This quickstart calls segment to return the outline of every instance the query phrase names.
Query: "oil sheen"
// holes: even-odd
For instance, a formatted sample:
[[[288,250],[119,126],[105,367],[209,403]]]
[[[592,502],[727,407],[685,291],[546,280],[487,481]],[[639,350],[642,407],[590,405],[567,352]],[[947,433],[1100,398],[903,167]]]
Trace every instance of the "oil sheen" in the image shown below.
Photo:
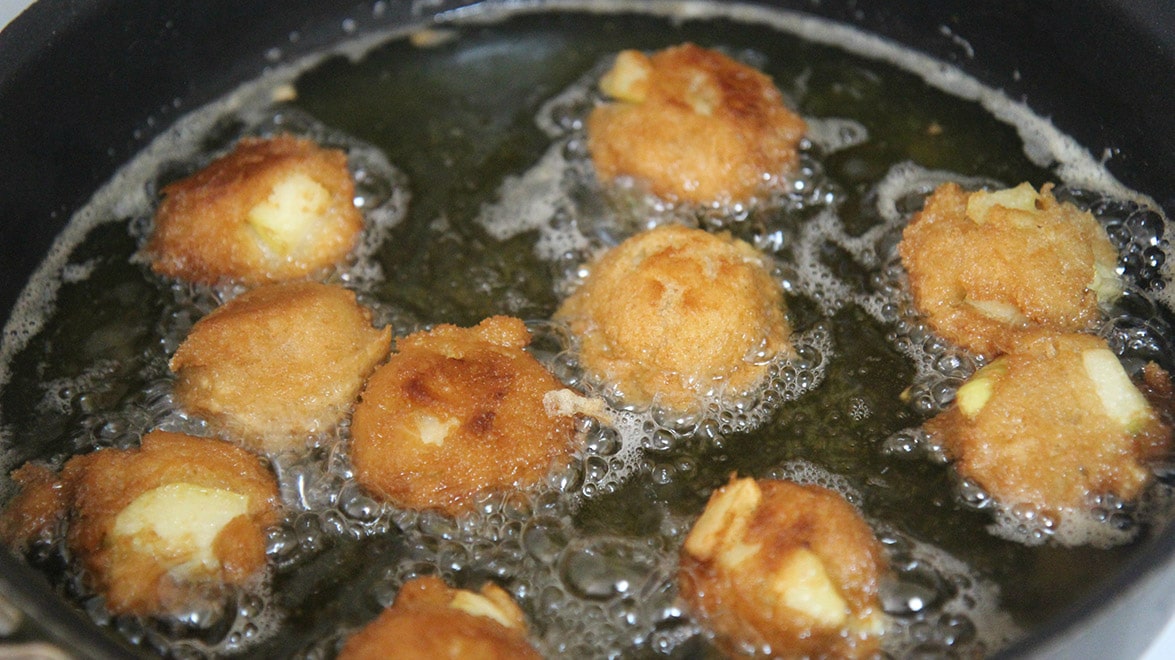
[[[1170,518],[1170,477],[1163,474],[1139,506],[1100,502],[1081,531],[1059,536],[1054,522],[1021,512],[996,512],[983,491],[954,477],[940,450],[918,432],[920,423],[945,407],[980,362],[932,335],[912,310],[895,250],[903,226],[933,186],[950,179],[968,186],[1058,182],[1058,195],[1094,212],[1118,248],[1128,292],[1099,331],[1130,366],[1152,359],[1171,370],[1166,221],[1147,198],[1122,188],[1085,151],[1026,109],[948,67],[846,28],[787,13],[715,3],[648,4],[648,14],[621,13],[617,3],[564,3],[555,10],[523,9],[467,15],[418,31],[368,37],[301,61],[287,62],[275,51],[273,73],[192,114],[146,148],[78,213],[26,291],[5,331],[0,366],[4,474],[32,458],[59,466],[68,456],[100,447],[130,447],[154,427],[207,435],[208,429],[173,406],[167,360],[196,320],[240,291],[169,283],[151,275],[139,256],[160,187],[205,165],[243,135],[292,132],[347,150],[368,229],[353,261],[331,277],[352,289],[398,337],[442,322],[469,326],[494,313],[522,317],[536,337],[530,351],[564,382],[612,403],[613,420],[580,422],[578,455],[535,488],[487,495],[472,514],[455,519],[383,505],[364,493],[352,477],[348,424],[313,440],[309,453],[272,457],[286,511],[268,538],[271,569],[262,588],[166,621],[112,618],[78,575],[64,568],[62,547],[36,548],[29,560],[95,619],[151,651],[187,658],[244,652],[257,657],[332,657],[342,640],[393,601],[401,583],[420,574],[438,574],[459,587],[494,579],[516,597],[531,621],[532,640],[549,657],[707,657],[715,654],[707,633],[680,607],[674,580],[679,547],[710,493],[734,474],[820,484],[840,492],[862,511],[884,545],[894,573],[882,589],[888,623],[883,649],[893,657],[982,655],[1004,646],[1090,591]],[[787,299],[796,355],[772,362],[763,386],[734,398],[707,398],[690,416],[625,406],[616,392],[585,377],[565,328],[547,319],[586,273],[582,264],[640,228],[676,221],[735,234],[769,254]],[[620,49],[659,49],[686,41],[715,47],[766,72],[810,126],[798,170],[768,199],[744,206],[683,209],[631,192],[600,193],[586,154],[584,120],[598,98],[594,83]]]

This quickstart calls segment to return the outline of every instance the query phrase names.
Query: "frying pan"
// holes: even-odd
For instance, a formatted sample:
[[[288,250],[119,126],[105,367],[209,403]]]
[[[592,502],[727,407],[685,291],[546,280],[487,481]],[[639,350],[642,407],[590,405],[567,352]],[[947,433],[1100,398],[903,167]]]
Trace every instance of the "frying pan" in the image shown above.
[[[448,0],[408,2],[316,2],[309,0],[207,0],[200,2],[89,0],[40,0],[0,32],[0,318],[7,320],[20,291],[72,213],[123,163],[187,111],[216,98],[263,71],[275,46],[292,58],[356,34],[426,21],[430,16],[474,3]],[[781,0],[757,3],[806,12],[859,27],[940,59],[1028,104],[1096,155],[1105,155],[1108,169],[1125,184],[1156,199],[1168,216],[1175,214],[1175,112],[1175,6],[1162,0],[843,0]],[[1113,575],[1068,610],[1001,653],[1000,657],[1138,657],[1175,608],[1175,529],[1151,538]],[[7,552],[0,552],[0,594],[26,614],[27,623],[9,640],[50,639],[80,657],[125,657],[136,652],[56,596],[44,578]]]

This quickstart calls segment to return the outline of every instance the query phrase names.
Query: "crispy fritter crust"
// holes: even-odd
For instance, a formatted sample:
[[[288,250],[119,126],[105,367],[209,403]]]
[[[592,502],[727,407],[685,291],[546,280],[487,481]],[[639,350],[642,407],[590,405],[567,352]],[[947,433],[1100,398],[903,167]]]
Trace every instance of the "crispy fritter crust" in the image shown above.
[[[371,492],[404,508],[439,510],[453,516],[472,508],[475,494],[487,490],[529,486],[543,477],[557,459],[569,456],[573,449],[574,417],[570,414],[549,414],[543,405],[546,395],[563,389],[563,385],[523,349],[530,341],[530,334],[521,320],[497,315],[468,330],[447,324],[397,340],[397,352],[371,376],[352,419],[352,459],[358,481]]]
[[[597,107],[588,118],[588,145],[598,176],[606,182],[625,175],[645,184],[657,196],[696,203],[745,202],[761,191],[765,178],[776,178],[793,169],[797,161],[797,145],[807,128],[802,119],[784,106],[782,96],[769,77],[718,52],[687,43],[647,56],[636,51],[623,51],[617,63],[635,73],[636,80],[626,85],[620,100]],[[633,74],[614,71],[613,78],[633,78]],[[602,84],[607,93],[611,87],[606,76]]]
[[[1171,431],[1152,407],[1135,433],[1126,432],[1109,416],[1085,370],[1082,354],[1088,349],[1107,349],[1105,341],[1095,336],[1079,334],[1056,335],[1040,332],[1025,336],[1001,359],[1003,374],[994,384],[987,402],[971,420],[956,405],[927,422],[924,429],[941,441],[959,473],[975,481],[1004,506],[1027,505],[1052,513],[1089,509],[1095,495],[1113,494],[1127,501],[1136,498],[1153,476],[1145,464],[1170,450]],[[1169,378],[1157,365],[1149,366],[1146,377],[1152,391],[1170,391]]]
[[[54,471],[45,466],[33,463],[27,463],[11,473],[12,480],[20,489],[0,515],[0,540],[18,552],[25,552],[34,544],[51,542],[58,535],[58,529],[69,507],[70,493]]]
[[[904,230],[899,252],[908,275],[915,305],[938,335],[986,357],[1005,351],[1023,331],[1044,327],[1061,333],[1087,330],[1100,316],[1097,293],[1090,287],[1095,278],[1095,260],[1114,265],[1118,255],[1094,217],[1070,204],[1057,202],[1047,184],[1041,189],[1038,210],[1029,220],[1024,213],[997,206],[992,209],[986,222],[975,222],[966,215],[970,195],[955,183],[945,183],[934,192]],[[999,318],[980,309],[994,305],[1007,308],[1014,318]]]
[[[341,287],[309,282],[296,282],[263,286],[240,295],[196,323],[171,360],[170,369],[177,374],[175,395],[182,408],[203,418],[228,437],[247,446],[271,452],[302,448],[309,437],[332,429],[348,412],[367,376],[388,353],[391,340],[391,327],[372,328],[370,312],[358,304],[353,293]]]
[[[717,635],[719,644],[732,655],[755,648],[772,657],[867,657],[876,652],[883,627],[878,582],[887,569],[881,546],[859,513],[837,493],[818,486],[802,486],[787,481],[733,479],[715,492],[687,538],[681,553],[678,581],[680,593],[694,615]],[[842,620],[836,626],[788,605],[789,602],[812,603],[809,597],[812,572],[797,569],[813,556],[839,599],[831,615]]]
[[[712,235],[703,230],[667,225],[633,236],[591,264],[589,277],[561,306],[554,317],[566,323],[579,341],[581,363],[591,376],[617,386],[626,402],[644,406],[656,400],[661,406],[683,412],[697,409],[704,394],[721,387],[730,395],[754,388],[767,372],[767,361],[791,350],[781,287],[769,275],[766,259],[749,244],[725,235]]]
[[[302,278],[340,263],[355,245],[364,222],[353,202],[354,184],[347,168],[346,155],[338,150],[321,148],[309,140],[283,135],[271,139],[243,138],[232,151],[191,176],[162,188],[163,199],[156,213],[154,229],[145,250],[156,273],[189,281],[212,284],[225,280],[253,284]],[[248,221],[250,211],[270,198],[276,186],[292,175],[303,175],[321,186],[330,199],[296,244],[277,247],[267,242]]]
[[[451,588],[434,575],[414,579],[403,585],[394,604],[368,625],[349,638],[338,656],[339,660],[382,660],[386,658],[401,658],[405,660],[430,660],[446,658],[456,660],[494,660],[537,659],[542,658],[527,641],[527,627],[523,613],[506,592],[490,582],[477,593]],[[476,615],[461,609],[460,598],[487,599],[487,606],[493,608],[494,616]]]
[[[3,514],[6,541],[19,547],[33,540],[48,540],[62,521],[67,524],[67,546],[85,569],[88,583],[106,596],[107,607],[113,612],[149,615],[182,610],[200,584],[241,584],[260,574],[266,562],[264,529],[276,523],[280,501],[276,480],[255,455],[222,441],[155,430],[143,437],[140,449],[125,450],[105,449],[70,459],[59,476],[45,469],[26,465],[13,475],[24,489]],[[248,498],[247,513],[234,518],[218,534],[212,548],[220,567],[186,570],[181,577],[171,571],[192,559],[187,555],[160,556],[151,551],[146,531],[130,537],[113,534],[117,516],[142,494],[169,484],[186,484],[229,491]]]

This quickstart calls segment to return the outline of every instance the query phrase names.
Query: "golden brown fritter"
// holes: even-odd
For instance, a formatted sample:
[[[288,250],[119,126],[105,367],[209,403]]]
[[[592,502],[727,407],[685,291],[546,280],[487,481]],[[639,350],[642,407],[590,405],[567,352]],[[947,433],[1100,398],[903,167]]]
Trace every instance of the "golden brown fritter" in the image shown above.
[[[580,359],[586,371],[594,378],[618,387],[625,402],[638,405],[653,403],[682,413],[698,409],[703,397],[715,390],[731,396],[755,387],[768,371],[767,363],[778,354],[791,352],[781,287],[770,276],[766,258],[742,240],[679,226],[665,225],[627,239],[591,264],[589,277],[562,305],[554,317],[566,323],[579,341]]]
[[[14,483],[19,489],[0,516],[0,540],[18,552],[25,552],[33,545],[52,542],[58,531],[58,526],[68,506],[68,494],[55,472],[45,466],[33,463],[27,463],[10,474]]]
[[[689,43],[648,55],[632,50],[620,52],[613,68],[600,80],[601,91],[616,101],[595,108],[588,119],[588,145],[597,174],[604,183],[625,175],[643,183],[656,196],[701,204],[747,202],[772,181],[794,169],[797,161],[797,145],[807,128],[803,120],[784,106],[782,96],[769,77],[722,54]]]
[[[1038,193],[1027,183],[1004,191],[967,193],[954,183],[945,183],[934,192],[904,230],[899,252],[909,278],[915,305],[938,335],[977,353],[991,357],[1003,351],[1026,329],[1045,328],[1060,332],[1084,331],[1100,317],[1099,303],[1109,304],[1122,290],[1115,270],[1117,255],[1104,230],[1090,214],[1055,199],[1048,183]]]
[[[568,457],[573,450],[574,411],[562,405],[570,392],[524,349],[532,338],[521,320],[497,315],[468,330],[447,324],[397,340],[397,352],[371,376],[352,419],[352,458],[357,480],[368,490],[398,506],[415,509],[436,509],[453,516],[472,508],[475,494],[488,490],[536,484],[551,468],[554,461]]]
[[[191,176],[166,186],[146,249],[155,272],[188,281],[212,284],[225,280],[253,284],[302,278],[341,263],[357,242],[364,220],[353,204],[354,184],[347,168],[346,155],[338,150],[322,148],[308,140],[282,135],[271,139],[243,138],[232,151]]]
[[[1080,334],[1052,335],[1043,331],[1023,336],[1012,350],[979,371],[957,393],[955,406],[927,422],[925,429],[941,441],[961,475],[973,480],[1004,506],[1027,505],[1055,514],[1092,508],[1092,497],[1108,493],[1127,500],[1135,499],[1153,476],[1145,463],[1170,449],[1170,431],[1101,338]],[[1147,379],[1157,386],[1168,380],[1165,373],[1152,365]]]
[[[367,376],[387,354],[391,343],[391,327],[372,328],[370,312],[358,304],[353,293],[341,287],[308,282],[267,285],[247,292],[220,307],[196,323],[171,360],[170,367],[177,375],[174,395],[182,408],[204,419],[226,436],[249,447],[274,452],[303,447],[311,436],[331,430],[348,412]]]
[[[3,514],[4,541],[18,547],[54,536],[63,521],[67,527],[67,547],[85,569],[87,582],[104,596],[111,612],[150,615],[181,611],[200,598],[201,586],[240,585],[260,574],[266,562],[264,529],[276,523],[279,498],[276,480],[254,454],[218,440],[154,431],[143,437],[140,449],[125,450],[105,449],[69,459],[60,475],[27,464],[13,475],[23,489]]]
[[[434,575],[414,579],[403,585],[393,605],[380,614],[378,618],[349,638],[338,656],[339,660],[383,660],[387,658],[410,660],[458,659],[463,660],[505,660],[542,658],[527,641],[527,627],[524,614],[505,591],[489,582],[478,593],[451,588]]]
[[[887,569],[880,544],[858,512],[837,493],[818,486],[802,486],[787,481],[732,478],[728,484],[715,492],[684,542],[678,575],[679,590],[694,616],[716,634],[720,646],[732,654],[751,650],[768,657],[869,657],[877,651],[884,625],[879,598],[879,581]]]

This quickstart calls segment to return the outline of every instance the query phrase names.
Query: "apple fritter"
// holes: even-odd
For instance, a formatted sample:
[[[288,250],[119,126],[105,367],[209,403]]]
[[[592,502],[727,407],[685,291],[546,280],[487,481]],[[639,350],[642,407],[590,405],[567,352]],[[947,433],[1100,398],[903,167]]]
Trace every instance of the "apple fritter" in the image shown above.
[[[1054,335],[1041,331],[1023,336],[1011,351],[979,370],[958,390],[954,406],[927,422],[924,429],[941,441],[960,474],[975,481],[1004,507],[1024,505],[1065,518],[1066,512],[1091,509],[1094,496],[1112,494],[1127,501],[1136,498],[1153,476],[1145,463],[1169,451],[1171,433],[1145,395],[1137,388],[1105,341],[1095,336],[1080,334]],[[1155,386],[1170,385],[1166,373],[1152,364],[1146,378]]]
[[[523,348],[532,340],[524,322],[511,317],[495,316],[470,329],[443,324],[398,340],[395,354],[371,376],[353,415],[351,453],[357,479],[368,491],[403,508],[438,510],[452,516],[469,510],[475,503],[475,495],[486,491],[533,485],[549,472],[556,461],[568,459],[573,450],[575,404],[567,405],[569,400],[579,400],[587,412],[594,404],[570,392]]]
[[[385,610],[373,621],[348,639],[338,656],[339,660],[354,660],[396,658],[411,660],[453,659],[502,660],[529,659],[537,660],[541,657],[527,641],[527,626],[524,614],[507,592],[489,582],[478,592],[451,588],[435,575],[412,579],[403,585],[393,605]]]
[[[616,388],[625,402],[641,406],[653,403],[680,412],[696,411],[708,395],[735,396],[756,387],[768,371],[769,361],[791,351],[781,286],[771,278],[767,259],[747,243],[728,236],[674,225],[665,225],[633,236],[592,263],[586,281],[561,305],[554,318],[566,323],[579,341],[580,360],[588,374]]]
[[[276,523],[280,501],[275,477],[255,455],[223,441],[155,430],[143,437],[140,448],[129,450],[104,449],[69,459],[59,476],[42,467],[24,466],[13,475],[23,489],[2,515],[5,541],[16,546],[50,538],[65,524],[68,548],[84,568],[88,584],[104,596],[111,612],[150,615],[180,612],[202,602],[224,585],[242,585],[257,577],[266,565],[264,529]]]
[[[875,655],[885,626],[879,596],[879,582],[887,569],[880,543],[855,508],[833,490],[776,480],[732,479],[716,491],[684,541],[678,575],[679,590],[694,616],[714,633],[721,648],[735,655],[751,651],[758,656],[782,658],[834,657],[857,658]]]
[[[633,178],[659,197],[699,204],[747,202],[796,167],[797,146],[807,128],[803,120],[784,105],[782,96],[768,76],[723,54],[687,43],[648,55],[630,49],[620,53],[613,68],[600,80],[600,90],[614,101],[595,108],[587,120],[588,146],[598,176],[606,183],[623,176]]]
[[[341,287],[311,282],[295,282],[266,285],[242,294],[198,321],[170,360],[170,367],[177,375],[174,391],[181,408],[202,418],[230,440],[272,453],[303,448],[313,436],[332,430],[351,408],[368,374],[388,353],[391,341],[391,327],[372,328],[370,311],[357,303],[354,293]]]
[[[916,306],[937,334],[974,352],[991,357],[1003,352],[1026,330],[1046,328],[1059,332],[1083,332],[1101,317],[1099,305],[1108,305],[1123,291],[1116,269],[1117,255],[1104,230],[1089,213],[1055,199],[1048,183],[1038,193],[1028,182],[1007,190],[968,193],[952,182],[939,186],[904,230],[899,248]]]
[[[353,203],[354,186],[343,151],[322,148],[308,140],[282,135],[269,139],[243,138],[232,151],[191,176],[166,186],[154,220],[154,228],[145,250],[155,272],[187,281],[211,284],[228,281],[251,284],[299,279],[323,271],[342,262],[355,245],[365,222]]]

